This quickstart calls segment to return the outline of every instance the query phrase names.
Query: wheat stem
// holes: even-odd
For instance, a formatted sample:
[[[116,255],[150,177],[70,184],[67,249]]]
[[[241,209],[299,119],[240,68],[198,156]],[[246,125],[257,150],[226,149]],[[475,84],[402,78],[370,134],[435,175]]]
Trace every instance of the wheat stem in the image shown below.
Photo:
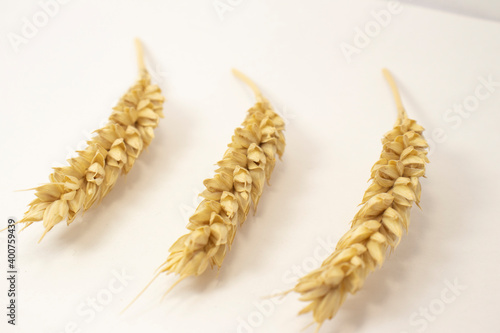
[[[388,69],[384,68],[382,71],[384,76],[386,79],[389,85],[394,96],[395,101],[396,105],[399,115],[400,118],[404,119],[408,118],[406,111],[403,105],[401,97],[397,86],[393,77]]]
[[[257,101],[258,102],[262,102],[265,100],[264,99],[260,90],[256,84],[249,78],[244,74],[238,70],[233,68],[232,73],[250,87],[254,94]]]
[[[143,51],[143,47],[141,42],[140,39],[137,38],[133,41],[135,41],[135,44],[137,56],[137,61],[140,75],[142,76],[145,72],[147,72],[144,61]]]

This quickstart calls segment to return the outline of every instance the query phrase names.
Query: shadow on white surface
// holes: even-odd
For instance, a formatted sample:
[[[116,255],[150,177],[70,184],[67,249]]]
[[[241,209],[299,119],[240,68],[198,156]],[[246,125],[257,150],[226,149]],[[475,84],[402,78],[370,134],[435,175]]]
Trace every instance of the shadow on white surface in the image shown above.
[[[426,7],[446,12],[450,12],[456,14],[495,21],[500,21],[500,4],[498,1],[484,0],[420,0],[416,1],[412,0],[401,0],[402,3],[412,4]]]

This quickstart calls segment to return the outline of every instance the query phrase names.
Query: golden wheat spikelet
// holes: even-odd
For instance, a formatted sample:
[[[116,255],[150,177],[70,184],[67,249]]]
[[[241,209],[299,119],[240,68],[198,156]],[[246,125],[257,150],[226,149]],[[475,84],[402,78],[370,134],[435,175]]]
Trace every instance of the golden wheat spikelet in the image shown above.
[[[42,221],[45,230],[40,240],[57,224],[65,219],[68,225],[72,222],[80,211],[86,211],[97,201],[102,199],[115,185],[119,175],[128,173],[141,152],[150,144],[154,136],[153,130],[157,127],[162,114],[164,98],[159,87],[151,84],[150,76],[144,65],[142,47],[137,39],[136,44],[138,57],[139,79],[126,93],[115,106],[105,126],[95,131],[96,135],[87,142],[88,146],[83,150],[77,152],[78,156],[68,160],[69,166],[54,168],[54,172],[49,176],[50,182],[35,188],[37,198],[32,201],[28,210],[18,223],[26,223],[23,229],[35,222]]]
[[[230,248],[236,233],[237,226],[243,224],[249,211],[251,201],[255,211],[262,193],[265,181],[269,181],[275,162],[276,153],[281,157],[284,151],[285,141],[283,133],[284,127],[284,120],[274,112],[270,104],[262,95],[253,82],[241,73],[234,70],[235,75],[248,84],[255,92],[257,103],[250,109],[241,127],[236,129],[231,142],[222,160],[218,162],[219,168],[213,178],[204,180],[205,190],[200,194],[204,199],[189,220],[187,228],[191,231],[177,240],[169,249],[170,255],[160,272],[177,273],[181,279],[192,275],[200,275],[210,266],[216,266],[220,268],[227,252]]]
[[[266,181],[269,182],[276,160],[276,154],[281,158],[284,152],[285,145],[284,130],[284,121],[272,108],[268,100],[263,97],[260,91],[252,81],[240,72],[233,69],[233,73],[250,87],[255,94],[257,102],[248,112],[242,126],[236,129],[222,160],[217,163],[218,167],[213,178],[206,179],[203,183],[206,188],[200,195],[204,199],[190,218],[187,227],[189,232],[177,240],[169,249],[170,254],[165,262],[161,265],[157,274],[122,312],[126,310],[149,286],[161,273],[176,273],[180,278],[171,286],[170,290],[186,277],[199,275],[206,271],[208,267],[216,266],[220,268],[227,252],[230,248],[235,236],[238,227],[245,222],[252,202],[255,212]]]
[[[392,130],[386,133],[382,141],[383,149],[379,159],[371,170],[371,183],[362,200],[362,206],[354,218],[350,229],[339,241],[334,252],[322,263],[321,267],[300,278],[293,291],[301,294],[300,300],[310,303],[300,313],[312,312],[319,329],[325,320],[333,318],[349,293],[354,294],[362,287],[368,274],[383,263],[388,249],[393,249],[398,245],[404,230],[408,230],[411,207],[414,201],[418,205],[421,193],[419,178],[424,176],[428,145],[422,135],[424,129],[413,120],[408,118],[393,79],[389,72],[385,68],[383,72],[393,91],[398,109],[398,119]]]

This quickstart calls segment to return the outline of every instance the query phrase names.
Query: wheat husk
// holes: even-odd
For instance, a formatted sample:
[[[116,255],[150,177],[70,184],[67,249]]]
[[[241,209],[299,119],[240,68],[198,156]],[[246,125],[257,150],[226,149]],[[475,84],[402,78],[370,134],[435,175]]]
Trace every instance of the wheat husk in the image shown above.
[[[333,318],[346,298],[348,293],[355,294],[363,285],[368,274],[384,262],[389,249],[393,250],[399,243],[404,231],[408,230],[411,207],[413,203],[419,204],[421,193],[419,178],[424,176],[428,145],[422,135],[423,129],[415,120],[409,119],[403,107],[393,79],[388,71],[383,71],[394,93],[398,110],[398,119],[392,130],[386,133],[382,140],[383,148],[380,158],[371,169],[371,183],[363,197],[362,206],[352,221],[351,228],[339,241],[334,252],[322,263],[321,267],[300,278],[293,291],[301,294],[300,300],[309,303],[299,314],[312,312],[314,321],[318,324],[318,330],[324,321]]]
[[[154,131],[163,115],[162,111],[164,99],[158,86],[151,84],[150,76],[144,65],[141,43],[136,39],[136,45],[138,56],[139,79],[118,102],[114,108],[105,126],[95,131],[95,135],[87,142],[88,146],[83,151],[77,151],[78,156],[68,159],[69,166],[56,167],[49,177],[50,182],[35,188],[37,198],[29,204],[29,209],[18,223],[26,223],[23,229],[36,222],[42,221],[45,229],[40,242],[47,232],[63,220],[67,220],[67,225],[71,224],[79,213],[87,210],[106,196],[116,184],[119,175],[128,173],[143,150],[150,144],[154,137]]]

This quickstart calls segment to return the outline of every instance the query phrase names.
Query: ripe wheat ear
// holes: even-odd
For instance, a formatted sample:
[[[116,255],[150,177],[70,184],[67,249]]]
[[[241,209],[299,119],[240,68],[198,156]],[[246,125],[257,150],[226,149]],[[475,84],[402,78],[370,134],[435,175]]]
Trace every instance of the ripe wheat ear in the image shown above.
[[[285,144],[284,131],[284,121],[272,108],[268,100],[263,97],[260,91],[253,82],[239,71],[233,70],[234,74],[248,85],[255,94],[257,103],[250,109],[241,127],[236,129],[222,160],[217,163],[219,167],[215,172],[215,176],[203,182],[206,188],[200,195],[204,198],[190,218],[187,227],[189,232],[177,240],[169,249],[170,253],[165,263],[160,266],[159,271],[150,282],[122,312],[126,310],[138,298],[161,273],[174,273],[180,276],[167,292],[186,277],[200,275],[210,267],[216,266],[220,268],[227,253],[232,245],[238,226],[244,223],[249,213],[251,202],[255,211],[263,191],[264,183],[269,181],[276,162],[276,154],[281,158],[284,152]]]
[[[158,86],[151,84],[150,76],[144,65],[142,47],[140,42],[136,39],[136,45],[138,57],[139,79],[127,92],[113,109],[107,124],[103,127],[95,131],[96,135],[87,142],[88,146],[82,151],[78,151],[78,156],[68,160],[69,166],[54,168],[54,172],[49,176],[50,182],[35,188],[37,198],[32,201],[28,210],[18,223],[26,223],[23,229],[38,221],[42,221],[45,230],[39,241],[57,224],[66,219],[68,225],[73,222],[78,213],[89,209],[95,202],[103,199],[115,185],[119,175],[128,173],[141,152],[149,145],[154,137],[153,129],[158,126],[159,120],[163,115],[162,111],[164,99]]]
[[[404,230],[408,230],[411,207],[414,201],[418,205],[420,200],[421,190],[419,178],[424,176],[428,145],[422,135],[423,129],[415,120],[409,119],[405,110],[393,79],[389,72],[384,68],[383,72],[393,91],[398,109],[398,119],[392,130],[386,133],[382,140],[383,148],[380,158],[371,169],[371,183],[362,200],[362,206],[354,218],[350,229],[339,241],[334,252],[322,263],[321,267],[300,278],[293,291],[301,294],[300,300],[310,303],[299,313],[312,312],[314,321],[318,324],[318,331],[325,320],[333,318],[349,293],[354,294],[362,287],[368,274],[383,263],[389,248],[393,249],[398,245]]]

